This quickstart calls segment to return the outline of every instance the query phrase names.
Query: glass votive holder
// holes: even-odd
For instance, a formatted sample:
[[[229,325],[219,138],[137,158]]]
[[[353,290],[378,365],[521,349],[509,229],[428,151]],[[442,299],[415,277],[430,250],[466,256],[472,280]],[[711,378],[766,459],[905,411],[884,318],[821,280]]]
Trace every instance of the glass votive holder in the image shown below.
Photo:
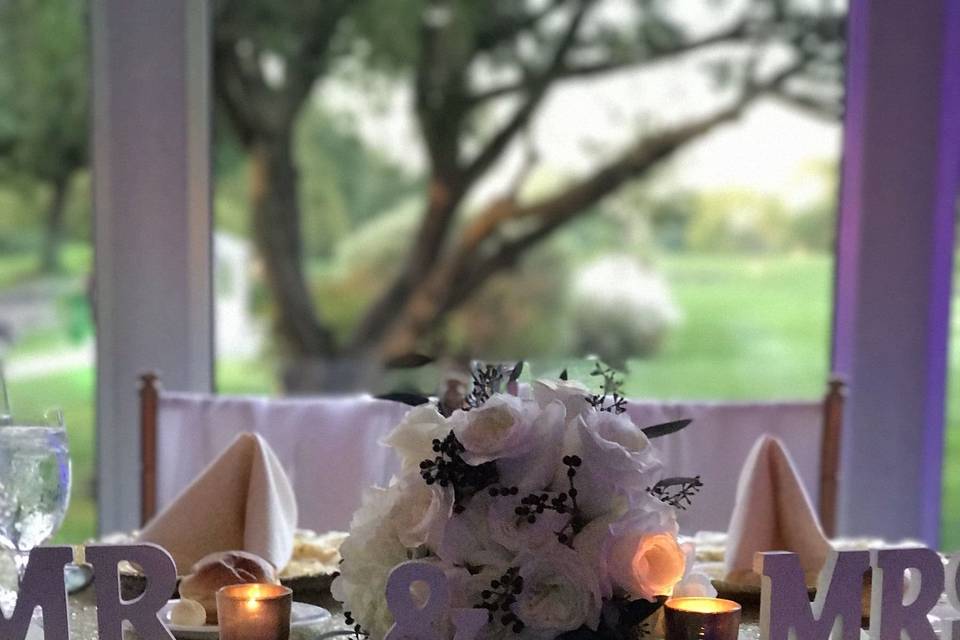
[[[740,626],[741,606],[734,601],[715,598],[699,597],[678,597],[668,599],[664,606],[665,640],[737,640]]]
[[[220,640],[288,640],[290,633],[292,598],[292,592],[289,588],[272,584],[242,584],[223,587],[216,593]]]

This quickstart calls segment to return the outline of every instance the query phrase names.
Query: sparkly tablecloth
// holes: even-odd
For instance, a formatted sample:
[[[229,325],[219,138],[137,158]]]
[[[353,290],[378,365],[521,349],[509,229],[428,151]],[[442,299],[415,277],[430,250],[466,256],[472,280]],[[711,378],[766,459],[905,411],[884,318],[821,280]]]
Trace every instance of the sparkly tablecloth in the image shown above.
[[[70,598],[71,634],[71,640],[97,640],[96,621],[96,611],[93,601],[92,589],[88,589],[82,593]],[[306,628],[294,629],[291,634],[291,640],[322,640],[350,635],[351,631],[347,626],[341,614],[335,613],[328,620]],[[759,640],[760,636],[758,624],[753,623],[743,623],[740,628],[739,640]],[[132,631],[126,631],[124,640],[139,640],[139,635]],[[36,634],[36,639],[40,640],[42,635]],[[28,640],[33,640],[34,636],[29,636]]]
[[[70,618],[71,640],[97,640],[95,596],[92,588],[88,588],[82,592],[69,598],[70,608]],[[291,640],[320,640],[351,634],[342,615],[335,612],[329,619],[310,626],[293,629],[290,636]],[[125,640],[139,640],[140,636],[134,630],[127,630],[124,635]],[[29,640],[35,638],[39,640],[43,637],[41,629],[36,629],[33,635],[28,636]]]

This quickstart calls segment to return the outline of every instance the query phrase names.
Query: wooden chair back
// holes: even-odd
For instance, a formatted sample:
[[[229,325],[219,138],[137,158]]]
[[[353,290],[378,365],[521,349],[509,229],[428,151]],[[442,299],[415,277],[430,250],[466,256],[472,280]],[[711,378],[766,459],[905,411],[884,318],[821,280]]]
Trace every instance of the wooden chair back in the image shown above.
[[[821,446],[818,505],[819,517],[824,530],[829,538],[837,535],[838,492],[840,477],[841,449],[844,418],[844,409],[847,392],[846,382],[840,377],[835,375],[830,378],[823,404],[823,428]]]

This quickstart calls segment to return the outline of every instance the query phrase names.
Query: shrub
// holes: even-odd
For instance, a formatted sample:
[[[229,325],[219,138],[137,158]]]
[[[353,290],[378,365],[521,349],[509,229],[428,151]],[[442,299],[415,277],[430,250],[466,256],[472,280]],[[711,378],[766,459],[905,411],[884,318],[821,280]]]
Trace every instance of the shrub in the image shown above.
[[[629,357],[649,357],[658,350],[669,330],[679,323],[681,316],[665,281],[661,276],[632,257],[624,255],[608,255],[585,265],[574,276],[570,294],[570,305],[576,345],[581,355],[594,355],[615,366],[622,367]]]

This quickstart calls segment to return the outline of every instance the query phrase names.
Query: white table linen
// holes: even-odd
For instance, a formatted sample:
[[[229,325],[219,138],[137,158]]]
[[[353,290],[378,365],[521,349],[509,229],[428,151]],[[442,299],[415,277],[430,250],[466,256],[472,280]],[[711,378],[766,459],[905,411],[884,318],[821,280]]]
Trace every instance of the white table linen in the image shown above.
[[[779,438],[791,452],[797,470],[809,495],[818,496],[820,450],[822,434],[822,406],[821,402],[734,403],[630,401],[627,406],[629,415],[638,426],[644,427],[686,418],[692,419],[693,423],[681,432],[654,440],[664,464],[664,472],[670,476],[701,476],[704,486],[690,509],[679,514],[681,532],[691,535],[699,531],[727,531],[736,499],[738,477],[755,442],[766,433]]]

